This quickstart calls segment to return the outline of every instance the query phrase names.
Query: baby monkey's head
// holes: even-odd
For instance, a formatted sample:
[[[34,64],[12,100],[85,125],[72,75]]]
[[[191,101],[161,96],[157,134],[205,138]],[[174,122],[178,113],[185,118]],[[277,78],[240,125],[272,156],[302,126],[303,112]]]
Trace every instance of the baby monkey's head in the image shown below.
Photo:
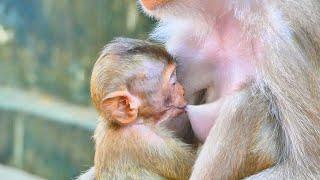
[[[94,66],[91,79],[91,95],[93,103],[100,114],[104,119],[113,124],[124,125],[132,124],[141,120],[151,122],[159,122],[174,117],[183,112],[186,105],[184,98],[184,91],[182,86],[177,82],[176,73],[176,65],[172,57],[161,46],[144,41],[125,38],[118,38],[106,46]]]

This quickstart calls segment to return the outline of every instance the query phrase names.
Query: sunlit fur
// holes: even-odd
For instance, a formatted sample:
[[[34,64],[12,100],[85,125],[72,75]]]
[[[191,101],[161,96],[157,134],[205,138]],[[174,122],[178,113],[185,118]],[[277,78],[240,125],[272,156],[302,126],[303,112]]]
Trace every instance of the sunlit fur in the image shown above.
[[[170,75],[163,72],[170,67],[175,67],[171,56],[161,47],[144,41],[124,38],[120,38],[108,44],[94,66],[91,81],[91,93],[93,102],[100,115],[99,123],[95,133],[94,138],[96,145],[94,164],[94,169],[88,172],[88,176],[95,170],[95,178],[99,180],[120,179],[179,179],[184,180],[190,177],[192,167],[195,159],[195,155],[190,147],[175,137],[172,132],[158,124],[153,118],[154,107],[164,108],[161,101],[165,101],[166,96],[159,99],[154,99],[151,104],[144,104],[145,100],[150,100],[154,94],[162,91],[164,75]],[[109,93],[116,91],[125,91],[137,96],[143,107],[139,109],[137,120],[125,126],[113,123],[109,117],[101,107],[102,99]],[[181,96],[183,99],[183,89],[178,96],[174,91],[169,91],[174,94],[176,99],[168,100],[176,103],[183,103],[185,106],[185,100],[181,101]],[[175,111],[165,111],[175,115]],[[148,110],[145,114],[143,108]],[[176,82],[174,87],[178,87]]]
[[[186,180],[190,175],[192,166],[194,162],[194,157],[189,146],[174,138],[173,133],[163,128],[150,125],[144,125],[127,128],[126,130],[117,130],[109,127],[101,121],[95,133],[96,148],[95,161],[96,177],[103,180],[108,179],[163,179],[167,178],[172,179],[177,179]]]
[[[192,179],[237,179],[247,177],[251,179],[320,179],[320,89],[319,85],[320,39],[320,2],[316,0],[211,0],[188,0],[182,1],[174,0],[166,5],[153,11],[145,10],[149,15],[159,19],[159,24],[152,36],[166,44],[168,51],[178,58],[180,64],[195,62],[203,63],[202,59],[207,59],[201,53],[201,49],[207,40],[211,38],[208,34],[215,29],[215,19],[228,13],[240,24],[237,36],[231,35],[225,41],[237,41],[240,48],[246,42],[253,42],[250,51],[254,69],[251,75],[252,81],[242,90],[233,92],[226,100],[221,108],[220,114],[207,139],[194,167]],[[192,78],[186,84],[190,86],[190,94],[197,89],[192,85],[196,82]],[[190,41],[194,47],[184,51],[185,41]],[[208,83],[204,77],[204,82],[197,85],[205,87]],[[198,68],[195,72],[202,71]]]

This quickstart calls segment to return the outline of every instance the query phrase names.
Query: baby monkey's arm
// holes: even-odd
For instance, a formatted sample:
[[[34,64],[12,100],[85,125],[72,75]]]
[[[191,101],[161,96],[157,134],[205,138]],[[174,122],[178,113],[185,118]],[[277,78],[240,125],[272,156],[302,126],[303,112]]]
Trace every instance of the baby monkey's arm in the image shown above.
[[[137,151],[133,151],[133,156],[136,156],[137,160],[147,168],[167,178],[174,179],[188,179],[191,173],[192,169],[195,159],[195,152],[189,146],[173,136],[171,132],[163,128],[157,127],[137,127],[136,132],[137,133],[130,137],[135,138],[136,144],[135,142],[136,147],[132,147]]]

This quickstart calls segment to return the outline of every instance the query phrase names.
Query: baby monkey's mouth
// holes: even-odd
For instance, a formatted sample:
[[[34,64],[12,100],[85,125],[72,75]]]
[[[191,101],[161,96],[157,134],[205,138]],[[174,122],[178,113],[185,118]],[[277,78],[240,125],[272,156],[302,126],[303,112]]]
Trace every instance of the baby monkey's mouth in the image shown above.
[[[165,106],[166,108],[162,111],[161,116],[162,116],[161,118],[157,120],[157,124],[161,123],[166,122],[171,119],[178,116],[179,115],[186,112],[186,110],[187,104],[186,104],[182,106],[169,105]]]
[[[167,110],[166,108],[166,112],[168,110],[175,109],[184,110],[184,112],[187,106],[187,104],[186,104],[182,106],[173,106],[175,105],[166,106]]]
[[[164,107],[166,107],[162,112],[162,114],[166,114],[170,116],[171,116],[171,118],[176,116],[182,113],[186,112],[186,110],[187,104],[186,104],[182,106],[168,105]]]

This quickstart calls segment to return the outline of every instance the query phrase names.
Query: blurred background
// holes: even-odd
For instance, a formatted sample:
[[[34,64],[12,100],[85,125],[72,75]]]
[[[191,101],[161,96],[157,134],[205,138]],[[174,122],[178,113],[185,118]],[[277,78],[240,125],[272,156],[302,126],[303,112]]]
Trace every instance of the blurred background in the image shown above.
[[[142,39],[146,38],[154,23],[139,12],[135,0],[0,0],[0,179],[72,179],[93,165],[94,146],[91,137],[97,121],[97,116],[91,105],[89,93],[89,81],[92,67],[102,47],[114,37],[123,36]]]

